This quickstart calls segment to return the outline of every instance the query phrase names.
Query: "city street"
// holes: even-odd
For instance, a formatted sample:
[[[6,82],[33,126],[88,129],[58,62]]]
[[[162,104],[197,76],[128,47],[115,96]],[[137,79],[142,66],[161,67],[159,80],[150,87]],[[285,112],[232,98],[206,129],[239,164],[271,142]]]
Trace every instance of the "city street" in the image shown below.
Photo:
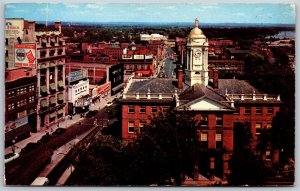
[[[176,64],[172,61],[171,57],[172,57],[171,55],[173,54],[173,50],[172,49],[168,47],[169,48],[166,48],[167,53],[166,57],[162,62],[161,67],[162,65],[162,69],[160,69],[159,74],[158,76],[161,77],[172,78],[172,76],[175,76],[175,72],[174,69],[176,68]]]
[[[26,139],[23,140],[14,144],[15,150],[15,152],[20,153],[21,149],[25,147],[28,143],[35,143],[39,140],[40,140],[42,136],[46,135],[46,133],[52,134],[51,133],[53,132],[58,128],[56,124],[55,126],[49,127],[48,129],[44,129],[40,131],[35,133],[31,132],[31,136]],[[73,125],[77,123],[78,123],[84,119],[80,117],[80,114],[77,114],[73,116],[71,120],[69,116],[65,118],[65,120],[59,123],[59,127],[62,128],[68,128]],[[105,98],[101,98],[100,101],[95,103],[90,106],[90,110],[96,110],[103,109],[107,103],[121,95],[119,93],[114,96],[107,97]],[[12,152],[13,146],[8,146],[10,147],[5,148],[5,154],[11,153]],[[98,115],[99,114],[95,115],[98,116]]]

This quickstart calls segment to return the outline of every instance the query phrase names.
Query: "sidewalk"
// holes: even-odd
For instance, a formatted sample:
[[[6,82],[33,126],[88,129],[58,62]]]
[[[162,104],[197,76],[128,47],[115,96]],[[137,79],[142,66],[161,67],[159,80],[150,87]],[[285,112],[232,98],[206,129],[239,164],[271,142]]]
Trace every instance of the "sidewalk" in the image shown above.
[[[35,143],[43,136],[47,133],[51,134],[53,132],[58,128],[57,126],[58,124],[55,124],[47,129],[45,128],[35,133],[31,132],[29,137],[28,138],[18,142],[14,144],[15,148],[15,152],[20,153],[21,149],[25,147],[28,143],[32,142]],[[59,122],[59,129],[60,128],[67,128],[85,118],[80,118],[80,114],[77,114],[71,117],[73,118],[71,120],[69,116],[66,116],[64,121]],[[111,101],[115,98],[116,98],[120,95],[119,93],[114,96],[110,96],[106,98],[102,98],[101,97],[100,102],[95,103],[90,106],[90,110],[98,110],[104,108],[107,102]],[[12,146],[8,146],[10,147],[5,148],[5,155],[12,152]]]

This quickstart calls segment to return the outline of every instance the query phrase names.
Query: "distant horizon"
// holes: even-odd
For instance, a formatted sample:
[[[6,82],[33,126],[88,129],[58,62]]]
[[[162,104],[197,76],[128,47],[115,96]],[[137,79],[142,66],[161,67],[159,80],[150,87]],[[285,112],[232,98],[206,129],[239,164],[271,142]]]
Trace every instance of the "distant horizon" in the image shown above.
[[[5,5],[5,18],[22,18],[26,17],[30,20],[54,21],[59,20],[66,22],[100,22],[105,23],[128,22],[159,23],[192,23],[196,17],[199,19],[199,24],[204,23],[210,24],[221,23],[254,24],[295,24],[295,19],[296,13],[294,4],[256,3],[143,3],[70,3],[10,3]]]

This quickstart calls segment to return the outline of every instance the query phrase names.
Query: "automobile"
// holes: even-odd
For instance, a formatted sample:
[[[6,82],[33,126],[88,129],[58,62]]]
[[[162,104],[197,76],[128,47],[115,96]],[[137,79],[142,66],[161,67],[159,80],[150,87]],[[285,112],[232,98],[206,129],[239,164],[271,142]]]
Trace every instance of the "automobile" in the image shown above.
[[[29,143],[25,146],[25,147],[21,149],[20,155],[22,155],[31,151],[39,147],[39,145],[40,144],[31,142]]]
[[[13,160],[19,157],[20,155],[17,153],[8,153],[10,154],[6,154],[4,158],[4,162],[5,164],[12,161]]]
[[[90,118],[94,116],[98,113],[98,110],[90,110],[90,112],[89,110],[85,116],[86,118]]]
[[[109,107],[113,105],[113,102],[107,102],[106,106],[104,107]]]
[[[64,128],[59,128],[55,130],[52,134],[54,136],[58,136],[63,134],[64,132],[65,134],[66,129]]]

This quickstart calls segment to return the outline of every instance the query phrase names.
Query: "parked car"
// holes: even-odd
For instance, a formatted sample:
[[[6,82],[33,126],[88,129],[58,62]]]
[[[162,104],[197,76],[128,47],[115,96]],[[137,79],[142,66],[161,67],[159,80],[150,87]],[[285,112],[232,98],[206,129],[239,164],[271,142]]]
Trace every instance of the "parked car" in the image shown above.
[[[20,156],[18,153],[8,153],[10,154],[6,154],[4,158],[4,162],[5,164],[12,161],[13,160],[14,160]]]
[[[106,107],[105,105],[106,108],[112,106],[113,104],[113,102],[107,102]]]
[[[86,118],[90,118],[94,116],[98,113],[98,110],[90,110],[90,112],[89,110],[85,116]]]
[[[66,129],[64,128],[59,128],[55,130],[52,134],[54,136],[58,136],[63,134],[64,132],[65,134]]]
[[[22,155],[27,153],[37,148],[38,146],[39,148],[39,144],[37,143],[33,143],[32,142],[28,143],[23,149],[22,147],[20,154]]]

